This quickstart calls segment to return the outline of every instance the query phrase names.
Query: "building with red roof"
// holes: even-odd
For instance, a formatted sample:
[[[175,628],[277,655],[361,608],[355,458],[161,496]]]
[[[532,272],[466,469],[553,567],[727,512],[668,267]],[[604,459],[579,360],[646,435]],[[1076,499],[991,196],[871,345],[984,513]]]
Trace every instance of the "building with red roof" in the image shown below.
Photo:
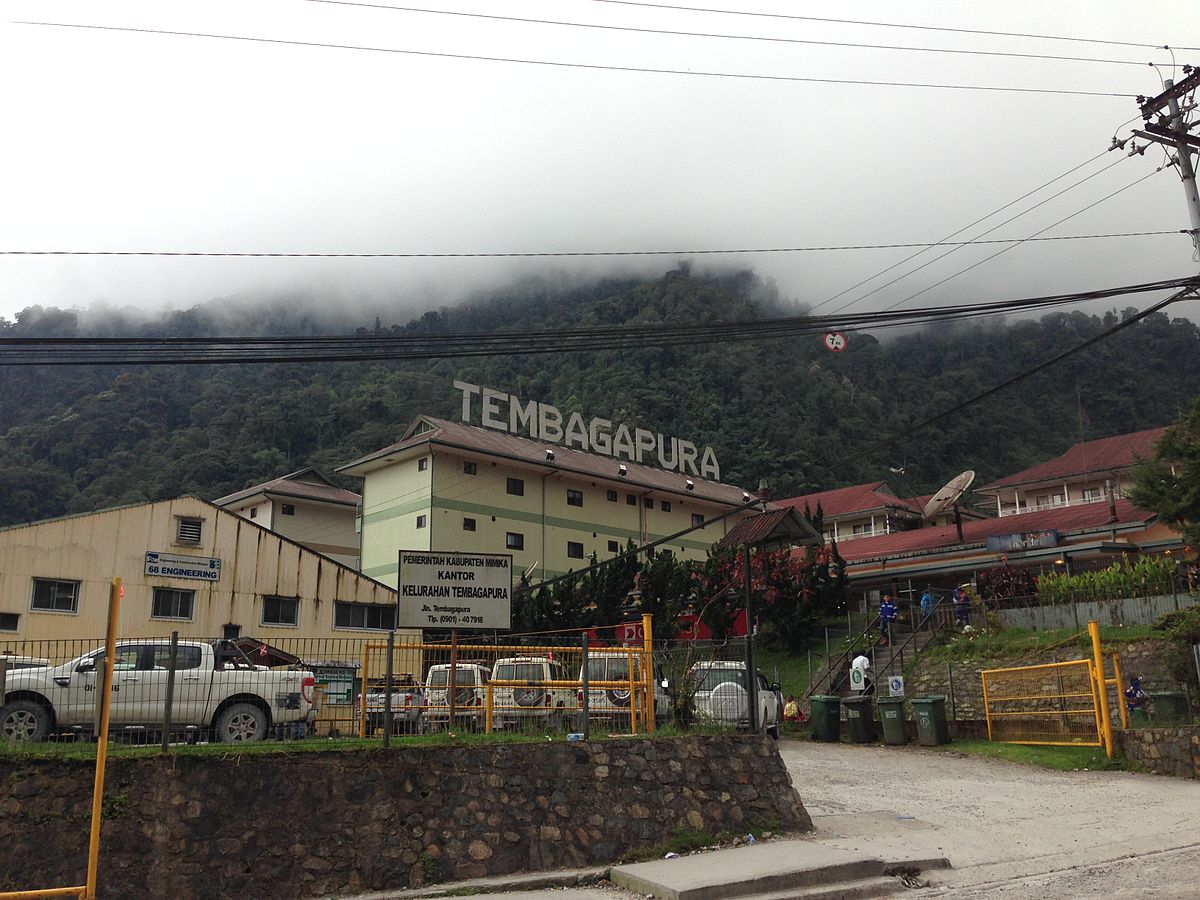
[[[997,515],[1002,517],[1032,511],[1083,504],[1099,503],[1106,499],[1106,487],[1118,498],[1132,485],[1132,470],[1138,461],[1155,457],[1155,445],[1167,428],[1160,427],[1137,432],[1078,443],[1059,456],[976,488],[975,493],[989,498],[995,506]]]

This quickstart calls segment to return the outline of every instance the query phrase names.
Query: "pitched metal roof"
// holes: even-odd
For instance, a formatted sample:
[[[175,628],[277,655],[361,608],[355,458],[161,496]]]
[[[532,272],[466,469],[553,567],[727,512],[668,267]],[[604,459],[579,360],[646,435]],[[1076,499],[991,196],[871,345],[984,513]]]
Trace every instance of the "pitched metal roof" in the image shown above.
[[[550,470],[558,470],[651,490],[664,491],[717,503],[742,506],[747,500],[747,494],[742,488],[637,463],[615,457],[604,456],[498,431],[429,416],[420,416],[410,427],[401,441],[338,468],[337,472],[360,476],[389,463],[400,454],[424,444],[438,445],[533,465]],[[622,465],[626,470],[624,477],[618,473]],[[693,482],[692,490],[687,488],[687,481]],[[551,451],[554,457],[548,458],[547,451]]]
[[[271,494],[356,507],[361,500],[360,494],[339,487],[313,466],[257,485],[252,486],[213,501],[218,506],[226,507],[245,499],[261,494]]]
[[[963,539],[960,544],[954,525],[928,527],[874,537],[860,538],[838,544],[839,554],[848,562],[861,562],[867,560],[937,551],[960,546],[978,546],[986,543],[987,537],[1051,530],[1066,532],[1145,525],[1156,518],[1154,513],[1135,507],[1130,501],[1123,499],[1116,502],[1117,522],[1110,522],[1109,504],[1102,502],[1066,506],[1026,513],[963,522]]]
[[[738,521],[716,545],[720,549],[749,545],[753,547],[773,545],[800,546],[823,544],[823,538],[794,507],[779,509],[772,509]]]
[[[1151,460],[1155,455],[1154,445],[1166,430],[1166,426],[1127,434],[1114,436],[1075,444],[1060,456],[976,488],[976,493],[994,492],[1000,488],[1091,474],[1105,474],[1115,469],[1124,469],[1133,465],[1138,458]]]
[[[920,513],[920,508],[912,507],[912,501],[894,496],[885,481],[875,481],[776,501],[778,505],[792,507],[802,512],[806,504],[814,514],[819,504],[826,519],[887,509],[900,509]]]

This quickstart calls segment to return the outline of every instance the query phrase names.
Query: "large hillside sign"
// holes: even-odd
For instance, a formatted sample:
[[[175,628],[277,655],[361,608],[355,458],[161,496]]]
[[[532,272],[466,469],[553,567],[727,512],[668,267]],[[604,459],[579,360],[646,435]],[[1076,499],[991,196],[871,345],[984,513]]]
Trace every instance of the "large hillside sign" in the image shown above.
[[[566,416],[555,406],[533,400],[525,401],[504,392],[456,380],[453,386],[462,392],[462,421],[492,429],[530,437],[545,442],[645,464],[656,464],[665,469],[716,481],[720,479],[719,465],[714,451],[708,446],[698,448],[694,443],[638,427],[632,427],[595,416],[586,422],[580,413],[574,412]]]
[[[398,607],[398,627],[429,629],[471,629],[508,630],[511,626],[512,555],[410,550],[401,550],[399,554]]]

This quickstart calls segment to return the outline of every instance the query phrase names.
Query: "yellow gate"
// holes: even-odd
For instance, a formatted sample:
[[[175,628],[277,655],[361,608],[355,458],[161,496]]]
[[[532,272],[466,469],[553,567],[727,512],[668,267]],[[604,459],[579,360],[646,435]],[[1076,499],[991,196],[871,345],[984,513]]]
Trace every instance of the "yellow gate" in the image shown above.
[[[1094,664],[1090,659],[1021,667],[986,670],[982,672],[983,695],[989,740],[1014,743],[1052,745],[1105,746],[1100,698],[1097,688]]]

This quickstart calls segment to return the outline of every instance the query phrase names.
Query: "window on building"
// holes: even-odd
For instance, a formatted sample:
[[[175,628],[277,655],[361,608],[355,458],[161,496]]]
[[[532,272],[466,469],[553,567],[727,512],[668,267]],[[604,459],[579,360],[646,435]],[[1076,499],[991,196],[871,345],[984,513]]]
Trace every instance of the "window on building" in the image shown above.
[[[428,457],[423,457],[418,460],[418,471],[426,471],[428,468]]]
[[[1050,496],[1051,505],[1061,505],[1064,503],[1064,499],[1062,495],[1058,494],[1055,494]]]
[[[473,461],[464,461],[463,466],[463,472],[467,475],[477,475],[477,464]]]
[[[607,490],[606,495],[607,501],[612,502],[617,502],[618,498],[618,492],[614,490]]]
[[[20,617],[18,613],[12,613],[4,612],[0,614],[0,631],[17,631]]]
[[[867,535],[872,533],[872,528],[870,524],[866,523],[854,524],[851,531],[855,535]]]
[[[637,499],[636,495],[632,494],[626,494],[626,501],[627,505],[637,505]]]
[[[258,507],[251,507],[249,513],[249,518],[253,519],[257,518],[258,512]]]
[[[464,517],[462,526],[464,531],[475,532],[477,529],[476,518]]]
[[[294,626],[298,625],[299,597],[285,597],[266,595],[263,599],[263,606],[262,625],[273,625]]]
[[[189,620],[193,619],[193,612],[195,592],[191,590],[184,590],[169,588],[157,588],[153,590],[151,617],[172,619]]]
[[[671,512],[671,501],[666,500],[662,500],[660,505],[663,512]]]
[[[519,478],[508,477],[506,490],[509,495],[524,496],[524,480]]]
[[[691,517],[691,522],[693,527],[703,527],[705,519],[703,514],[699,513],[693,513]]]
[[[506,548],[510,550],[524,550],[524,536],[520,533],[506,532]]]
[[[334,601],[334,628],[344,628],[389,631],[396,627],[396,608],[391,605],[383,605]]]
[[[569,489],[567,491],[567,506],[583,507],[583,492],[579,490]]]
[[[285,516],[295,516],[295,508],[294,504],[283,503],[281,506],[281,514]]]
[[[41,611],[67,612],[78,613],[80,582],[76,581],[42,579],[34,578],[33,583],[33,595],[31,609]]]
[[[201,543],[203,519],[188,517],[178,517],[177,522],[176,544],[197,544]]]
[[[582,542],[568,541],[567,544],[567,557],[575,559],[582,559],[584,556],[584,550]]]
[[[645,508],[650,509],[654,508],[654,499],[648,496],[644,498],[644,504]]]
[[[612,553],[619,553],[619,543],[615,540],[609,540],[607,543],[608,551]]]
[[[421,514],[416,517],[416,525],[417,529],[423,529],[427,527],[427,514]]]
[[[1082,499],[1086,502],[1095,502],[1102,499],[1102,492],[1100,488],[1087,488],[1082,493]]]

